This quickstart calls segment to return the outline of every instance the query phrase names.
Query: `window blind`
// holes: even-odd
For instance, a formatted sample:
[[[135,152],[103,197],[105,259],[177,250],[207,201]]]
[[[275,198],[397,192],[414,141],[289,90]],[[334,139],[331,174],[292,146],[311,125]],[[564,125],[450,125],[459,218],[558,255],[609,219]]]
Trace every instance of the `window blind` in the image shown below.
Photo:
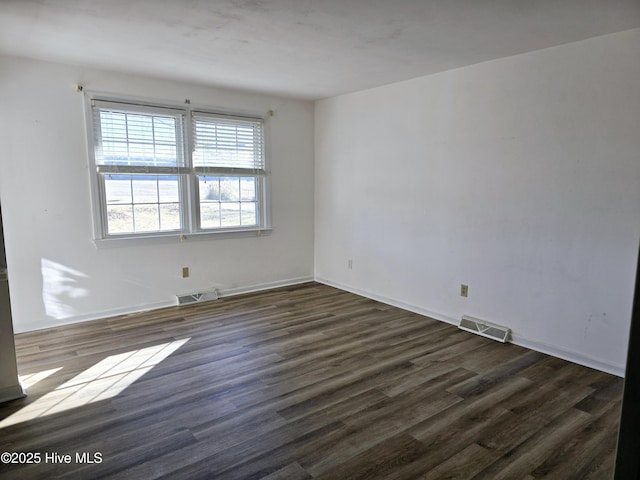
[[[182,142],[183,114],[167,109],[149,107],[142,109],[138,106],[134,109],[126,104],[98,101],[93,103],[93,119],[95,139],[95,161],[99,171],[106,172],[140,173],[154,170],[160,173],[180,173],[185,166]]]
[[[264,120],[257,118],[231,117],[197,112],[193,112],[192,117],[193,147],[193,166],[196,171],[204,173],[223,173],[257,175],[263,174],[265,169]]]

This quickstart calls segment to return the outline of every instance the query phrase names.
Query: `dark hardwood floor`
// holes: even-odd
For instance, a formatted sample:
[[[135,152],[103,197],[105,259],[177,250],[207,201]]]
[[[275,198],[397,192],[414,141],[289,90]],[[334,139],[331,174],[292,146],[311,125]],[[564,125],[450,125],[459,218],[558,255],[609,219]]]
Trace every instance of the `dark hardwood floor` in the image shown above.
[[[609,479],[613,472],[623,381],[619,378],[510,344],[502,344],[459,330],[452,326],[323,285],[311,283],[197,305],[171,308],[16,335],[20,375],[30,385],[27,398],[0,405],[0,452],[15,452],[13,460],[32,460],[30,464],[0,464],[0,479],[96,478],[146,479],[253,478],[284,479],[539,479]]]

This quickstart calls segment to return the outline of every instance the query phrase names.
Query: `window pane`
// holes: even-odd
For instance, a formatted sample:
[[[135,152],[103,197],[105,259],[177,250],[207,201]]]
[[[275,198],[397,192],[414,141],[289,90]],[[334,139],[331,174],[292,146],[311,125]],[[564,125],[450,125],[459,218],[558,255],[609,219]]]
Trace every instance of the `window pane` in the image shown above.
[[[172,176],[159,176],[158,178],[159,198],[160,202],[167,203],[178,203],[180,200],[180,194],[178,177]]]
[[[201,202],[209,202],[213,201],[218,202],[220,201],[220,181],[219,177],[211,177],[199,176],[199,197]]]
[[[231,202],[224,202],[220,204],[221,214],[221,226],[225,227],[240,226],[240,202],[229,203]]]
[[[129,175],[105,175],[105,187],[107,204],[128,204],[132,203],[131,178]]]
[[[160,117],[156,116],[153,120],[154,120],[154,129],[156,142],[165,143],[171,143],[174,141],[175,133],[175,122],[173,118]]]
[[[155,156],[157,160],[156,163],[159,166],[174,166],[176,163],[176,145],[171,145],[155,144]]]
[[[207,229],[216,228],[220,228],[221,223],[220,220],[220,203],[206,203],[200,205],[200,220],[201,228]]]
[[[128,147],[126,142],[106,141],[106,139],[103,143],[103,162],[98,162],[104,164],[108,163],[113,165],[126,164],[128,163]]]
[[[180,211],[179,204],[175,203],[169,203],[165,204],[160,204],[160,230],[180,230]]]
[[[133,199],[135,203],[158,203],[158,181],[156,176],[135,176],[132,181]]]
[[[220,182],[220,197],[221,201],[236,202],[240,200],[240,179],[237,177],[221,177]]]
[[[107,205],[107,216],[108,234],[118,234],[131,233],[133,230],[133,220],[132,205]]]
[[[143,140],[147,142],[153,142],[153,116],[147,115],[127,114],[127,132],[130,140],[136,141]]]
[[[142,205],[134,205],[134,231],[138,232],[160,231],[159,216],[159,205],[148,205],[144,204]]]
[[[129,158],[130,164],[135,165],[155,165],[154,148],[153,144],[149,143],[139,143],[129,142]]]
[[[123,113],[104,111],[100,111],[100,122],[102,129],[102,134],[103,140],[110,140],[126,138],[126,115]]]
[[[252,202],[256,200],[256,177],[241,177],[240,196],[240,200],[243,202]]]
[[[241,224],[244,226],[248,226],[257,225],[256,206],[256,202],[241,202]]]

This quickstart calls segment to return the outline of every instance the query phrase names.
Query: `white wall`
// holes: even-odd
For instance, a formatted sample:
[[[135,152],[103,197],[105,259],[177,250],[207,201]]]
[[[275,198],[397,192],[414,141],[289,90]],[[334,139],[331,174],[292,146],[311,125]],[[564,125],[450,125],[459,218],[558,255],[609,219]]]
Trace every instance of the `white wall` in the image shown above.
[[[624,370],[640,224],[640,29],[636,29],[459,69],[317,102],[315,120],[316,164],[315,269],[316,279],[456,323],[464,313],[511,327],[515,341],[569,359],[619,374]],[[469,284],[469,298],[459,296],[461,283]]]
[[[17,332],[175,303],[175,295],[214,287],[229,293],[302,281],[313,278],[313,103],[231,91],[9,57],[0,57],[0,198],[2,205],[14,324]],[[195,240],[165,244],[99,249],[93,244],[89,181],[82,95],[73,90],[78,82],[89,90],[179,102],[189,97],[192,104],[255,112],[278,111],[270,120],[271,181],[273,233],[269,236],[229,239]],[[190,279],[180,278],[183,265],[190,267]]]

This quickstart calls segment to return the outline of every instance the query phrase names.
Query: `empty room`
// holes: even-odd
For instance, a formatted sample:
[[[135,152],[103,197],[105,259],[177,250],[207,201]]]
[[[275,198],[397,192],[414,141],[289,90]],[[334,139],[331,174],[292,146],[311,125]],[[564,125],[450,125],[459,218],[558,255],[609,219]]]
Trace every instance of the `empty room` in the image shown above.
[[[636,281],[640,235],[640,4],[637,0],[466,0],[445,2],[433,0],[193,0],[181,2],[133,0],[0,0],[0,477],[4,479],[255,479],[639,479],[640,327]]]

